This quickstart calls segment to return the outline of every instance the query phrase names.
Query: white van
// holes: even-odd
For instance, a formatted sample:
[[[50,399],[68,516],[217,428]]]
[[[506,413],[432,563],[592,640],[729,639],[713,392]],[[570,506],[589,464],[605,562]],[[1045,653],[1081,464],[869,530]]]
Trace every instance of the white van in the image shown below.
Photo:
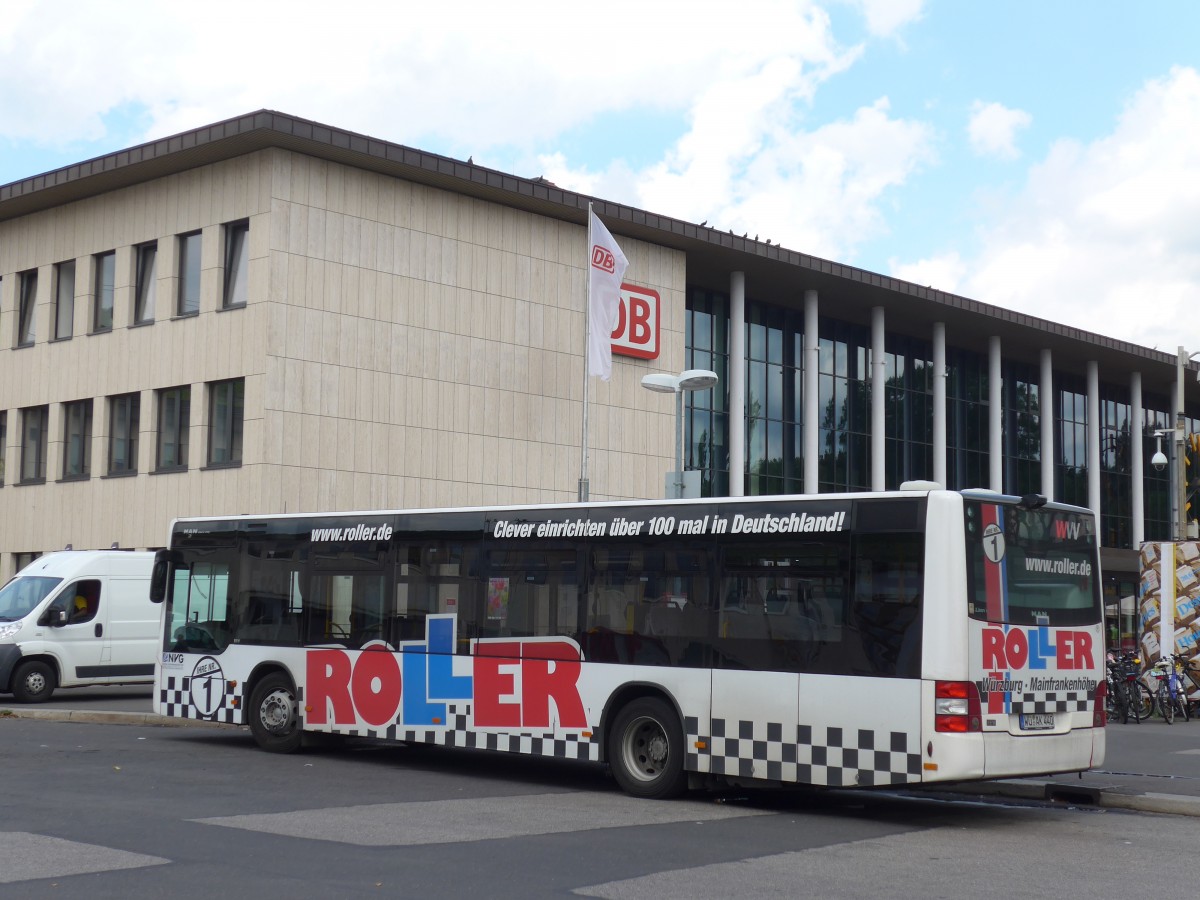
[[[63,551],[43,555],[23,569],[0,590],[0,693],[11,693],[20,702],[33,703],[47,700],[56,687],[153,683],[155,659],[159,648],[159,608],[148,600],[154,553],[111,551]]]

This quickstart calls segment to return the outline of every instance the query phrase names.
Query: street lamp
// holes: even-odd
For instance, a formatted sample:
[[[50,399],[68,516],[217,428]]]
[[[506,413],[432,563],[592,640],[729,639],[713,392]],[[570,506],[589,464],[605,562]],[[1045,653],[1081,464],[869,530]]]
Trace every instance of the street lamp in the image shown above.
[[[717,373],[709,370],[689,369],[677,375],[654,373],[643,376],[641,383],[645,389],[658,393],[673,393],[676,397],[676,461],[673,476],[673,498],[683,497],[683,464],[682,455],[683,433],[683,393],[711,389],[718,381]]]

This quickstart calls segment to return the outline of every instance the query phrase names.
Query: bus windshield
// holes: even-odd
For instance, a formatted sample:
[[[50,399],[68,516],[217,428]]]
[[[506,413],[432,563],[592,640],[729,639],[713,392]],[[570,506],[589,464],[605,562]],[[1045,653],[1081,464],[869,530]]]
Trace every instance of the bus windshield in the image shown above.
[[[964,503],[970,617],[980,620],[1013,625],[1080,626],[1100,622],[1100,590],[1094,517],[1089,514],[1046,507],[1030,510],[1015,505],[966,499]]]

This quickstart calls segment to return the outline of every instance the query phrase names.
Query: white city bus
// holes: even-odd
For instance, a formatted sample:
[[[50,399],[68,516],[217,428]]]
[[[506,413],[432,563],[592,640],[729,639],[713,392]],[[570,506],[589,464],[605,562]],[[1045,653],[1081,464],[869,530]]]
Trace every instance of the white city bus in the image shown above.
[[[849,787],[917,784],[1084,770],[1103,761],[1104,657],[1098,549],[1093,514],[1080,508],[980,491],[953,492],[922,481],[885,493],[183,519],[173,522],[169,545],[156,559],[152,599],[164,601],[155,708],[162,715],[247,725],[264,750],[297,750],[305,731],[606,762],[623,790],[641,797],[669,797],[691,787],[752,783]]]

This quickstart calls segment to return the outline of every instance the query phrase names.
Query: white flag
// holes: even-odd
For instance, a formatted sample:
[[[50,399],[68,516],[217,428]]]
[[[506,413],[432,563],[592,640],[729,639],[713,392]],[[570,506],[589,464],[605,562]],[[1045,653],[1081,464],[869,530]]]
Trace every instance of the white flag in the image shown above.
[[[589,335],[587,353],[587,376],[599,375],[605,382],[611,378],[611,337],[619,322],[621,285],[628,261],[610,233],[589,206],[589,268],[588,297]]]

